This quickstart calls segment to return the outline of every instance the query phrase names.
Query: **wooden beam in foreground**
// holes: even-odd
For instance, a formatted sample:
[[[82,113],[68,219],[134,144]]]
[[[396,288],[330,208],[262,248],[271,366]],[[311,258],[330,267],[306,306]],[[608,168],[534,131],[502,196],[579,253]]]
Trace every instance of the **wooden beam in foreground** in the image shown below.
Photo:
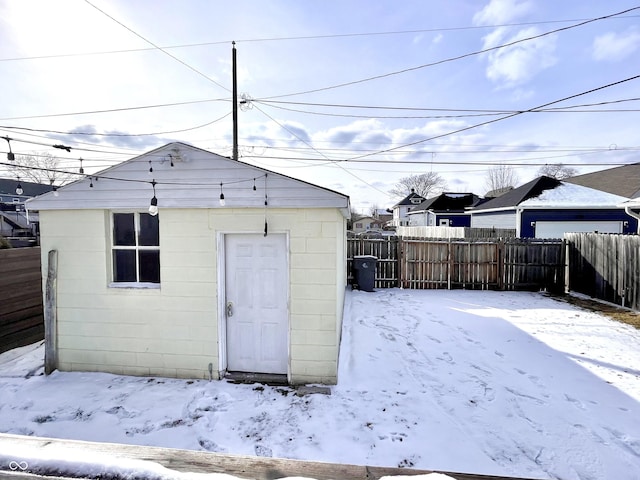
[[[81,461],[84,454],[99,454],[116,459],[113,463],[117,465],[117,459],[142,460],[153,462],[179,472],[208,473],[223,473],[247,479],[270,480],[286,477],[303,477],[321,480],[377,480],[385,476],[429,474],[435,471],[400,468],[364,466],[358,465],[338,464],[275,458],[220,454],[218,453],[132,445],[93,442],[4,434],[0,434],[0,452],[7,451],[9,447],[21,446],[42,451],[70,452],[65,457],[66,462],[73,462],[74,457]],[[438,471],[457,480],[536,480],[530,479]],[[13,471],[6,477],[18,480],[40,478],[34,475],[46,475],[45,471],[33,471],[28,468],[23,471]],[[0,465],[0,479],[9,469],[9,465]],[[64,472],[50,472],[58,478],[68,478]],[[14,461],[21,462],[22,458]]]

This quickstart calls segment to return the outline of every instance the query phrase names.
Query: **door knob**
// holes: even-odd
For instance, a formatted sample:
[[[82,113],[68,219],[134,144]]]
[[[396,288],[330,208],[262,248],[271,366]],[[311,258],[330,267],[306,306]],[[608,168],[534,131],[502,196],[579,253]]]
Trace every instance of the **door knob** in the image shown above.
[[[228,317],[232,317],[233,315],[233,303],[231,302],[227,302],[226,309],[227,318]]]

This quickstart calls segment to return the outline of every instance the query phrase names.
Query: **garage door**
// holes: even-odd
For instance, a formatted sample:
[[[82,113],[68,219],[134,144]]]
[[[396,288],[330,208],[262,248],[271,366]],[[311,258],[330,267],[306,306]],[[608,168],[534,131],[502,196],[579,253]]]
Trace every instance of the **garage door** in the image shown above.
[[[587,221],[582,221],[564,222],[558,221],[554,222],[550,221],[537,221],[535,228],[535,238],[562,238],[565,232],[588,232],[611,233],[622,233],[622,222],[616,221],[597,221],[593,222]]]

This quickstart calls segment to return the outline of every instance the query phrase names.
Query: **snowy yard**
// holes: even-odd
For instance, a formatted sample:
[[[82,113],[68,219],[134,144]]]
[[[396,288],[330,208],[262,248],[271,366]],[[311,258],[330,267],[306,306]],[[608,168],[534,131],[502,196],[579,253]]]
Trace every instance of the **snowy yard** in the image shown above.
[[[97,373],[55,373],[48,377],[41,375],[43,347],[26,347],[0,355],[0,432],[17,434],[145,445],[378,466],[401,466],[435,470],[571,480],[638,479],[640,472],[640,331],[534,292],[414,291],[391,289],[374,292],[348,292],[338,385],[331,388],[332,394],[299,396],[290,388],[157,378],[128,377]]]

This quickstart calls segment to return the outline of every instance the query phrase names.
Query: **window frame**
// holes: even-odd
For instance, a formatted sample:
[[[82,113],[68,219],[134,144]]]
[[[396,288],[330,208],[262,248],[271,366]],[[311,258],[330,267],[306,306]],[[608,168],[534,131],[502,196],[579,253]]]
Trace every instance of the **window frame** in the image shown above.
[[[149,213],[142,211],[119,210],[110,211],[109,218],[110,231],[109,236],[109,260],[110,270],[108,287],[113,288],[160,289],[162,278],[157,282],[140,282],[140,262],[139,251],[151,251],[158,252],[158,268],[160,268],[160,246],[159,217],[157,214],[158,222],[158,245],[139,245],[141,228],[140,215]],[[131,251],[135,252],[134,258],[135,262],[136,281],[121,282],[115,280],[115,267],[114,252],[118,250],[123,251]],[[133,214],[134,222],[134,231],[135,245],[115,245],[115,214]]]

